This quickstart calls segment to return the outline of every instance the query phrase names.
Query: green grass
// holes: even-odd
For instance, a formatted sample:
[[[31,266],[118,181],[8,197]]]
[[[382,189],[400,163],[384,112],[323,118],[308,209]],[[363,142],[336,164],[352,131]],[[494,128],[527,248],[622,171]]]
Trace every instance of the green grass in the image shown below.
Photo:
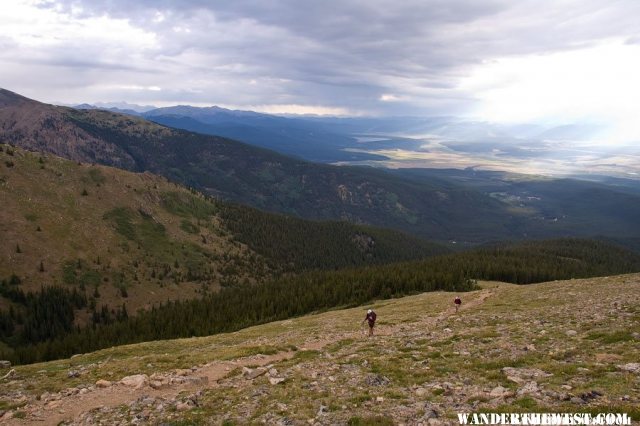
[[[589,333],[586,337],[586,339],[593,340],[598,340],[602,343],[607,344],[616,344],[614,343],[633,341],[634,337],[630,331],[622,330],[611,332],[597,332]]]

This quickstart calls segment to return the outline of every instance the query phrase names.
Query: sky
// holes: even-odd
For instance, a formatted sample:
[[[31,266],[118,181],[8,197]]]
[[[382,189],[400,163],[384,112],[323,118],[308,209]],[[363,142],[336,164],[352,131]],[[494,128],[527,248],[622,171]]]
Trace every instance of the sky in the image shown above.
[[[635,119],[640,96],[640,0],[334,0],[312,1],[288,0],[3,0],[0,5],[0,86],[48,103],[123,102],[164,106],[179,104],[210,105],[275,113],[394,116],[452,116],[507,123],[541,122],[563,124],[579,121],[598,122],[611,127],[610,138],[621,141],[640,140],[640,120]]]

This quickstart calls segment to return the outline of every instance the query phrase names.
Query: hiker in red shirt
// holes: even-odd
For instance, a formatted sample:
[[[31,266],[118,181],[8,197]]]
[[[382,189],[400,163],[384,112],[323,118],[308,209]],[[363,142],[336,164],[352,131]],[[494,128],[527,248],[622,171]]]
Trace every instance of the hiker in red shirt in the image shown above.
[[[369,309],[365,318],[362,323],[363,325],[365,321],[368,322],[369,328],[369,337],[373,336],[373,331],[375,324],[376,318],[377,318],[376,314],[373,310]]]
[[[455,308],[456,313],[457,313],[459,308],[461,304],[461,300],[459,296],[456,296],[454,300]]]

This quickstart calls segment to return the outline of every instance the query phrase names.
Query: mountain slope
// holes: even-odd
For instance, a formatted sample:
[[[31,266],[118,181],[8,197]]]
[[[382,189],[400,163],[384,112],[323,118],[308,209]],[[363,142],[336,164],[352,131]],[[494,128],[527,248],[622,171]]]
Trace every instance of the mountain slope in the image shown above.
[[[218,336],[153,342],[107,349],[69,359],[15,368],[14,378],[4,381],[0,393],[6,424],[57,423],[64,420],[79,423],[130,423],[142,420],[150,423],[281,424],[458,424],[457,413],[514,412],[626,413],[639,422],[637,344],[640,334],[637,309],[632,302],[640,297],[640,274],[611,277],[553,282],[521,287],[495,282],[481,282],[482,290],[462,294],[462,310],[456,315],[452,305],[453,294],[439,292],[381,301],[371,305],[378,314],[377,337],[366,338],[359,327],[367,306],[276,322]]]
[[[464,246],[505,239],[545,238],[572,236],[591,237],[597,235],[616,238],[639,237],[640,195],[603,185],[577,183],[570,180],[553,180],[523,175],[524,184],[509,183],[500,178],[492,180],[479,177],[481,183],[476,185],[474,171],[462,181],[450,180],[420,172],[416,175],[358,167],[339,167],[309,163],[231,140],[172,129],[135,117],[98,110],[78,110],[44,105],[5,91],[0,91],[0,139],[34,150],[59,154],[77,161],[96,162],[137,171],[150,171],[211,195],[269,211],[290,214],[309,219],[340,220],[398,229],[433,240],[454,241]],[[515,190],[515,195],[502,192],[505,186]]]
[[[205,291],[246,281],[262,282],[275,274],[319,268],[331,269],[419,258],[445,252],[444,248],[395,231],[358,226],[346,223],[313,222],[264,213],[245,207],[212,200],[149,173],[138,174],[108,167],[78,163],[48,155],[40,155],[0,144],[0,195],[3,201],[0,210],[0,279],[7,283],[15,276],[24,291],[37,291],[43,285],[59,284],[69,288],[84,289],[91,298],[94,293],[98,305],[119,306],[124,303],[133,314],[137,308],[172,299],[199,297]],[[5,307],[6,301],[0,294],[0,309]]]
[[[77,161],[96,162],[136,171],[150,171],[213,195],[272,211],[287,213],[313,219],[339,219],[405,230],[419,235],[441,240],[453,239],[478,240],[490,234],[497,238],[517,235],[513,222],[527,219],[507,212],[503,204],[479,193],[458,188],[445,189],[432,185],[419,184],[373,169],[319,165],[296,160],[265,150],[222,138],[191,133],[168,128],[135,117],[97,110],[79,110],[51,106],[28,100],[5,90],[0,93],[0,139],[27,149],[58,154]]]

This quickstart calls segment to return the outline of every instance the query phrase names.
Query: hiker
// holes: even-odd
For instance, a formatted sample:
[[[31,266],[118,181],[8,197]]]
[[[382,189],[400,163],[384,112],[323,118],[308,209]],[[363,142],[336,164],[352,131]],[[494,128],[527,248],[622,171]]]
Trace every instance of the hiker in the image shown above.
[[[459,296],[456,296],[454,300],[455,308],[456,313],[457,313],[459,308],[461,304],[461,300]]]
[[[369,309],[365,318],[362,323],[363,325],[365,321],[368,322],[369,328],[369,337],[373,336],[373,330],[375,325],[376,317],[377,317],[375,312],[371,309]]]

